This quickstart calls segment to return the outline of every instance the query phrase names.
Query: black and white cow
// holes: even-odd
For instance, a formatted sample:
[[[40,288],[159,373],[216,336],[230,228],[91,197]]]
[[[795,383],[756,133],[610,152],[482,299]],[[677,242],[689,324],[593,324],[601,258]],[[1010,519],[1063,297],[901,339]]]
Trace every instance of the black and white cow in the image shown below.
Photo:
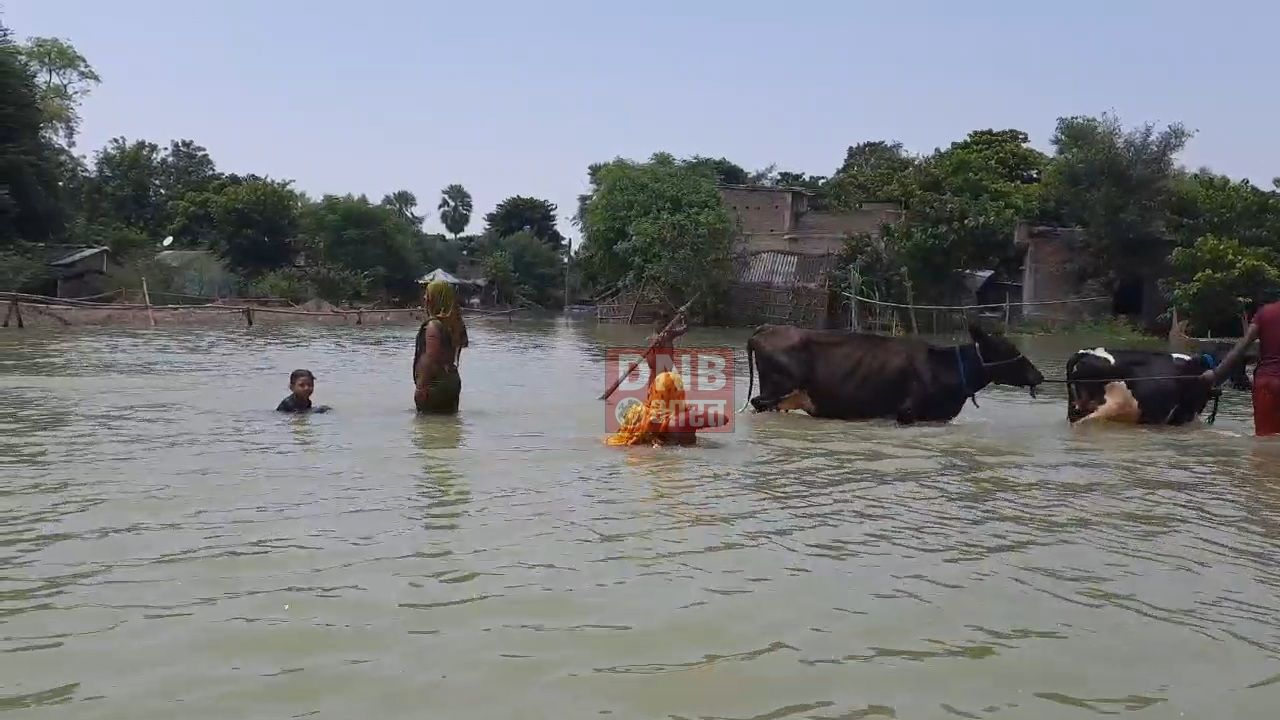
[[[1181,425],[1196,420],[1219,391],[1201,380],[1202,373],[1216,365],[1216,359],[1207,355],[1192,355],[1144,350],[1110,350],[1101,347],[1077,351],[1066,363],[1069,422],[1105,420],[1143,424]]]

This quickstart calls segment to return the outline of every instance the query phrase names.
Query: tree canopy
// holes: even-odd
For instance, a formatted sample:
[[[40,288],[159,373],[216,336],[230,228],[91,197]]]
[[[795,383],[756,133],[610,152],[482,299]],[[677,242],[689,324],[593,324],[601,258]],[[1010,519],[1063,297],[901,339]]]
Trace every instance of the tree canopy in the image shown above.
[[[680,304],[698,292],[715,301],[728,278],[731,224],[711,175],[659,153],[643,164],[623,159],[592,167],[592,191],[582,206],[579,223],[584,235],[581,256],[585,274],[597,283],[625,285],[658,293],[674,304]]]
[[[33,37],[20,47],[21,55],[32,70],[39,90],[39,100],[48,136],[63,143],[68,147],[74,147],[80,124],[79,105],[101,79],[85,57],[67,40],[48,37]]]
[[[501,237],[507,237],[522,232],[526,232],[556,250],[561,249],[565,241],[557,227],[557,206],[549,201],[531,197],[513,196],[502,200],[493,211],[485,215],[486,232]]]
[[[44,120],[41,110],[39,91],[30,69],[12,40],[8,29],[0,23],[0,250],[12,247],[22,241],[46,241],[61,234],[65,217],[60,188],[60,160],[43,132]]]

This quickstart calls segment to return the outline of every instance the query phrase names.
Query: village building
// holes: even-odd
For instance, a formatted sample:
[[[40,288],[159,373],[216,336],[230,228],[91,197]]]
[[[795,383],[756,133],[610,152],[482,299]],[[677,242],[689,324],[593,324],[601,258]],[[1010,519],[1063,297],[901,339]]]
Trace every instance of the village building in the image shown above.
[[[60,298],[82,298],[96,296],[107,292],[107,273],[115,264],[107,247],[84,247],[51,245],[44,248],[50,273],[48,282],[42,292],[52,291],[53,295]]]
[[[806,188],[723,184],[717,189],[732,223],[731,252],[732,275],[729,288],[727,320],[733,325],[748,326],[764,323],[779,323],[821,328],[848,325],[842,317],[843,302],[830,280],[848,238],[864,234],[877,238],[885,225],[899,222],[904,214],[897,203],[866,202],[849,211],[832,212],[810,208],[814,193]],[[647,324],[654,321],[665,305],[656,298],[637,296],[635,292],[625,292],[596,307],[599,321]]]
[[[732,243],[734,275],[730,288],[730,320],[739,326],[766,323],[791,324],[806,327],[834,327],[848,324],[841,318],[843,304],[830,280],[847,239],[856,235],[880,236],[883,226],[899,222],[904,214],[898,203],[866,202],[849,211],[833,212],[811,209],[812,192],[802,188],[762,186],[720,185],[720,195],[735,228]]]
[[[1167,302],[1160,291],[1158,280],[1167,268],[1160,266],[1127,268],[1120,274],[1119,283],[1109,293],[1098,284],[1084,281],[1079,274],[1077,259],[1084,251],[1084,230],[1080,228],[1038,225],[1025,222],[1016,225],[1013,244],[1024,253],[1021,297],[1023,317],[1056,321],[1075,321],[1083,318],[1110,315],[1127,316],[1145,327],[1154,327],[1167,308]],[[1103,298],[1086,301],[1082,298]],[[1078,302],[1057,302],[1074,299]]]

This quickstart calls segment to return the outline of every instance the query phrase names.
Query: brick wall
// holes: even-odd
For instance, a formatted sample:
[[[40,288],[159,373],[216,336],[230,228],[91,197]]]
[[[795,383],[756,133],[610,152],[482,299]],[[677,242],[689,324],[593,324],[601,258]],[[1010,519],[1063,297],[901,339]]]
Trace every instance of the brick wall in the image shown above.
[[[725,208],[740,233],[750,234],[761,233],[782,233],[791,229],[792,192],[786,190],[769,188],[743,188],[723,187],[719,190]]]
[[[845,236],[841,234],[824,233],[818,234],[795,234],[787,235],[776,233],[764,233],[739,236],[734,242],[733,251],[737,254],[755,253],[769,251],[791,252],[812,255],[837,254],[844,248]]]
[[[805,213],[798,218],[794,228],[796,232],[809,233],[833,233],[853,235],[860,234],[879,235],[881,225],[894,223],[901,219],[902,213],[895,208],[889,207],[877,207],[869,208],[865,208],[843,213],[830,213],[813,211]]]
[[[1078,251],[1081,231],[1071,228],[1035,227],[1020,225],[1016,232],[1016,241],[1026,247],[1022,298],[1024,302],[1059,300],[1080,296],[1080,285],[1072,267],[1073,255]],[[1024,314],[1029,317],[1069,318],[1078,314],[1078,309],[1071,305],[1054,305],[1027,306]]]

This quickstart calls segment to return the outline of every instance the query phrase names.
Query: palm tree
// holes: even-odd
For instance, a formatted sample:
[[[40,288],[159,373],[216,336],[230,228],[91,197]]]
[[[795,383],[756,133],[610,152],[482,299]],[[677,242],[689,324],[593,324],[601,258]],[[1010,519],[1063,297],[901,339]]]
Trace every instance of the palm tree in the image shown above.
[[[472,196],[461,184],[451,184],[442,190],[442,197],[438,206],[441,221],[449,232],[453,234],[455,240],[466,228],[469,223],[473,209]]]
[[[383,197],[381,204],[391,208],[405,221],[416,228],[420,228],[425,217],[415,214],[418,202],[416,196],[409,190],[399,190]]]

